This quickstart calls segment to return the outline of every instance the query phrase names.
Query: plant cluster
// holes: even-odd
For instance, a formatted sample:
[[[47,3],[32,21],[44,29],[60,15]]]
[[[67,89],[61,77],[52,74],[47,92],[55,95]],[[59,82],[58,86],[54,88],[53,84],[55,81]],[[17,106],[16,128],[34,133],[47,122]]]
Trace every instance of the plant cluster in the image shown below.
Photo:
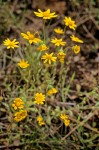
[[[57,67],[57,65],[61,65],[59,74],[62,75],[62,73],[67,72],[65,65],[66,56],[68,52],[67,42],[65,41],[66,27],[68,27],[72,30],[75,30],[77,26],[74,20],[73,20],[69,17],[65,17],[63,21],[64,21],[64,27],[63,29],[59,27],[55,28],[53,32],[55,36],[52,34],[51,38],[47,37],[47,33],[46,35],[47,29],[46,24],[47,20],[49,20],[58,16],[55,12],[51,13],[49,8],[47,11],[42,11],[38,8],[38,12],[34,12],[35,15],[43,19],[43,25],[42,34],[41,34],[37,31],[36,30],[33,34],[29,31],[25,32],[27,33],[22,32],[21,35],[23,38],[23,45],[15,39],[10,40],[12,39],[7,38],[3,43],[10,51],[11,53],[11,60],[14,61],[13,58],[12,52],[17,48],[22,49],[23,53],[23,58],[19,60],[16,64],[23,80],[25,81],[25,86],[27,91],[31,92],[32,90],[32,98],[31,100],[31,95],[29,100],[29,95],[27,95],[28,99],[24,98],[24,88],[19,91],[23,91],[23,94],[22,92],[18,94],[18,96],[14,98],[12,104],[13,117],[12,121],[19,122],[23,121],[28,120],[31,115],[31,111],[33,111],[36,121],[40,127],[40,129],[42,125],[42,128],[46,126],[46,124],[51,125],[51,117],[54,119],[63,121],[62,122],[66,127],[70,125],[70,121],[69,116],[66,115],[67,110],[63,108],[63,109],[56,107],[54,110],[52,106],[51,108],[50,102],[54,104],[55,97],[56,98],[60,93],[62,98],[62,102],[66,102],[66,98],[65,97],[68,92],[69,88],[68,86],[66,90],[65,84],[66,86],[65,81],[61,81],[59,78],[61,86],[57,85],[55,77],[55,71]],[[80,51],[80,45],[74,43],[79,43],[79,44],[83,43],[83,41],[74,35],[69,36],[72,44],[74,45],[69,47],[74,54],[78,54]],[[74,77],[74,73],[70,78],[71,83]],[[66,92],[61,89],[64,88]],[[47,75],[49,77],[44,77]]]
[[[38,17],[42,18],[44,20],[43,37],[42,39],[37,31],[33,34],[28,31],[26,32],[28,33],[21,33],[22,37],[28,41],[31,47],[33,45],[35,49],[32,50],[38,53],[37,54],[36,58],[37,57],[39,56],[39,63],[42,63],[42,59],[44,62],[45,65],[46,63],[46,67],[50,67],[51,64],[56,63],[56,61],[59,61],[60,63],[64,63],[65,58],[66,54],[64,50],[65,48],[66,50],[66,42],[62,40],[64,39],[62,37],[60,38],[55,37],[50,40],[54,45],[56,49],[56,51],[54,52],[48,52],[49,48],[45,31],[46,31],[45,21],[53,18],[57,17],[56,13],[55,12],[51,13],[49,8],[46,12],[45,10],[44,12],[39,9],[38,8],[38,12],[34,12],[34,14]],[[12,106],[16,112],[15,112],[14,116],[14,120],[18,122],[24,119],[28,116],[27,110],[25,110],[24,103],[21,98],[16,98],[12,104]],[[33,103],[37,105],[44,105],[45,102],[47,98],[47,96],[50,96],[57,93],[58,91],[55,87],[51,87],[53,88],[48,89],[45,95],[41,92],[39,92],[35,93]],[[75,30],[75,29],[77,26],[74,20],[73,20],[69,17],[65,17],[64,20],[64,29],[59,28],[59,27],[54,29],[54,31],[56,34],[60,34],[64,35],[65,34],[66,26],[73,30]],[[4,45],[8,48],[6,49],[11,49],[11,50],[19,47],[19,42],[15,39],[11,40],[7,38],[4,42]],[[23,59],[18,62],[18,66],[22,69],[26,69],[25,70],[30,67],[32,67],[29,62],[31,60],[28,60],[28,61]],[[66,115],[62,113],[60,118],[61,118],[66,126],[68,126],[70,122],[70,120],[68,120]],[[83,43],[83,41],[74,35],[71,35],[70,37],[72,41],[80,43]],[[76,54],[80,52],[80,47],[79,45],[75,45],[72,47],[71,48],[74,52]],[[37,120],[40,126],[45,124],[44,123],[43,120],[41,116],[39,116],[38,115]],[[27,51],[26,49],[25,51]],[[32,59],[34,59],[33,57]],[[29,71],[28,69],[27,71]],[[47,87],[46,88],[47,90]]]

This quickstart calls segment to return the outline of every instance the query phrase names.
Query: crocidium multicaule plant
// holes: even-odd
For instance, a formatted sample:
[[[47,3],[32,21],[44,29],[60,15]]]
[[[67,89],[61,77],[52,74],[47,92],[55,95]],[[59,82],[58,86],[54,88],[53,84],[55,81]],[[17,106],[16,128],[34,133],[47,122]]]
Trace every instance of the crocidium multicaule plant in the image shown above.
[[[49,96],[53,94],[55,94],[59,91],[55,88],[52,88],[47,91],[47,95]]]
[[[60,119],[64,122],[65,126],[69,126],[70,122],[70,120],[69,120],[67,115],[65,114],[61,114],[60,117]]]
[[[64,21],[65,25],[69,27],[71,29],[75,30],[75,29],[77,26],[74,20],[73,20],[69,17],[65,17]]]
[[[20,110],[20,111],[15,113],[14,115],[14,119],[17,123],[18,122],[26,118],[27,116],[27,110]]]
[[[43,55],[42,55],[41,59],[45,60],[44,61],[44,63],[48,63],[50,66],[51,62],[56,62],[56,58],[58,57],[53,57],[53,53],[49,54],[47,53]]]
[[[41,40],[41,39],[36,37],[36,34],[39,34],[36,32],[33,34],[31,34],[28,30],[26,34],[25,33],[21,33],[21,34],[23,38],[28,40],[30,44],[35,43],[36,44],[42,41]]]
[[[17,40],[15,39],[11,41],[11,40],[7,38],[3,43],[4,43],[4,45],[8,48],[6,49],[10,49],[11,48],[12,49],[20,47],[18,46],[19,42],[15,41]]]
[[[60,34],[64,34],[64,33],[63,29],[59,28],[55,28],[54,31],[55,33]]]
[[[66,42],[63,42],[61,37],[61,39],[59,39],[55,38],[50,41],[56,45],[54,46],[65,46],[66,44]]]
[[[76,55],[77,54],[80,52],[80,46],[76,45],[72,47],[72,49]]]
[[[44,104],[45,100],[45,95],[41,93],[36,93],[34,97],[35,100],[34,103],[40,105]]]
[[[71,38],[71,40],[75,42],[82,43],[84,42],[77,37],[73,35],[69,37]]]
[[[41,116],[37,116],[37,119],[39,126],[43,126],[45,124],[42,117]]]
[[[40,65],[38,66],[44,65],[44,64],[48,65],[48,66],[53,64],[57,62],[65,63],[64,62],[67,50],[66,48],[65,36],[66,25],[68,28],[75,30],[77,26],[74,20],[73,20],[69,17],[65,17],[64,20],[64,29],[59,28],[59,27],[54,29],[54,30],[56,37],[47,37],[47,36],[46,32],[43,31],[43,36],[41,35],[37,32],[32,33],[29,31],[28,31],[25,33],[21,33],[22,37],[28,41],[29,43],[29,47],[28,48],[29,52],[27,55],[27,51],[25,51],[25,57],[22,57],[27,59],[26,61],[24,60],[20,60],[20,62],[18,64],[19,67],[24,69],[28,67],[29,67],[27,70],[33,67],[32,66],[32,65],[31,60],[29,60],[29,56],[28,54],[31,54],[33,57],[34,61],[35,59],[34,58],[35,55],[35,58],[40,58],[40,63],[35,62],[37,61],[34,62]],[[14,119],[17,123],[18,122],[26,118],[28,114],[27,115],[27,110],[25,110],[24,102],[20,98],[16,98],[12,104],[14,111],[18,110],[18,111],[14,113]],[[48,104],[43,105],[45,102],[48,96],[56,94],[59,91],[55,88],[50,88],[46,93],[46,95],[40,92],[35,94],[34,96],[34,100],[33,105],[34,103],[35,107],[42,107],[36,105],[42,105],[44,106]],[[44,30],[48,29],[46,27],[45,21],[57,17],[56,13],[54,12],[51,13],[49,9],[45,11],[40,11],[42,10],[38,9],[38,12],[34,12],[34,13],[36,16],[41,18],[45,20],[43,20],[44,25],[43,29]],[[19,42],[15,41],[17,40],[15,39],[11,41],[10,39],[6,39],[3,43],[7,48],[8,49],[12,49],[20,47],[18,46]],[[67,115],[65,114],[61,114],[59,118],[64,122],[65,126],[69,126],[70,122]],[[38,117],[36,119],[40,127],[46,123],[42,120],[44,119],[40,116],[36,116]],[[78,45],[74,45],[76,46],[72,46],[71,48],[74,52],[76,54],[80,52],[80,46]],[[80,43],[82,43],[84,42],[77,37],[73,35],[70,37],[72,41]],[[50,45],[54,47],[53,50],[51,46],[51,49],[49,44],[50,42],[52,43],[54,43]],[[38,68],[35,68],[36,65],[35,64],[33,70]],[[27,44],[24,44],[26,48]],[[42,65],[42,62],[43,60],[43,64],[43,65]],[[24,71],[22,70],[20,69],[20,71]],[[59,36],[63,35],[62,36],[62,37]],[[53,44],[56,45],[54,46],[53,45]],[[56,48],[57,48],[56,51],[55,48]],[[66,49],[66,53],[65,50],[65,48]],[[44,52],[47,51],[47,53]],[[42,66],[42,68],[43,71],[43,67]],[[61,34],[59,35],[56,34]],[[32,48],[33,45],[33,50]],[[31,67],[28,66],[30,66],[31,64]],[[55,66],[57,65],[52,65]],[[63,66],[65,65],[60,65]],[[38,113],[39,114],[42,112]]]
[[[38,12],[34,12],[34,14],[38,17],[45,19],[43,20],[51,19],[57,17],[56,13],[55,12],[51,13],[49,8],[47,11],[42,11],[39,9],[38,8]]]
[[[24,69],[28,67],[29,65],[28,61],[21,60],[18,64],[18,66]]]
[[[22,99],[18,98],[16,98],[12,104],[12,107],[15,109],[13,110],[22,109],[24,108],[24,101],[23,103]]]

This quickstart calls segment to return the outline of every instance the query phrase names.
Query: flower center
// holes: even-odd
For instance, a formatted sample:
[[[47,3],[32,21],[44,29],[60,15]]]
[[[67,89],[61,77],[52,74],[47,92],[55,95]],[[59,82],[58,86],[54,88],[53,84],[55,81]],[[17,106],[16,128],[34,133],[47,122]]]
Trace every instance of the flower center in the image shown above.
[[[60,39],[61,40],[57,40],[57,43],[61,44],[62,40]]]
[[[79,51],[79,47],[76,47],[75,51]]]
[[[47,59],[51,60],[52,56],[49,55],[48,57],[47,55]]]
[[[18,114],[17,117],[17,119],[20,119],[20,114]]]
[[[15,44],[13,42],[9,42],[9,46],[13,46]]]
[[[17,107],[20,106],[20,102],[17,102],[16,105]]]
[[[34,35],[30,34],[32,35],[29,35],[29,40],[33,40],[34,39]]]
[[[25,117],[26,115],[25,111],[24,113],[23,111],[21,114],[21,117]]]
[[[47,12],[43,12],[43,16],[46,17],[50,16],[49,15],[49,13]]]
[[[73,22],[71,21],[69,21],[69,25],[72,26],[73,24]]]

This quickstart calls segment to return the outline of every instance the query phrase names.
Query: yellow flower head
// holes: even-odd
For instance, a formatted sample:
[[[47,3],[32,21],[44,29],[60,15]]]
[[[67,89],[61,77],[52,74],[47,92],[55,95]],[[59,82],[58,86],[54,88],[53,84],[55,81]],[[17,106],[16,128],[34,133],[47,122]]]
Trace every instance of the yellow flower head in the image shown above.
[[[69,120],[67,115],[65,114],[61,114],[60,117],[63,121],[66,127],[67,126],[70,124],[70,120]]]
[[[57,58],[58,57],[60,62],[63,63],[64,63],[64,61],[66,54],[64,52],[60,52],[57,54]]]
[[[57,58],[58,57],[60,62],[63,63],[64,63],[64,61],[66,54],[64,52],[60,52],[57,54]]]
[[[48,47],[44,44],[40,45],[37,49],[37,50],[42,51],[48,50]]]
[[[27,116],[27,111],[25,110],[20,110],[20,111],[15,113],[14,115],[14,119],[17,123],[18,122],[26,118]]]
[[[38,17],[40,17],[46,20],[47,19],[51,19],[57,17],[57,15],[55,15],[55,12],[51,13],[50,14],[50,9],[48,9],[48,10],[43,12],[39,9],[38,8],[38,12],[34,12],[34,14]]]
[[[27,68],[29,65],[28,61],[21,60],[18,64],[18,66],[20,66],[22,68]]]
[[[80,46],[76,45],[72,47],[73,50],[75,54],[79,53],[80,51]]]
[[[69,118],[68,117],[66,114],[65,114],[61,114],[60,117],[63,121]]]
[[[51,88],[53,89],[48,90],[47,95],[49,95],[49,96],[53,94],[56,94],[58,92],[56,88]]]
[[[69,37],[73,40],[72,41],[80,43],[82,43],[84,42],[77,37],[73,35]]]
[[[12,49],[19,47],[20,46],[16,45],[20,43],[15,40],[17,39],[15,39],[11,41],[11,40],[7,38],[4,42],[3,42],[6,47],[7,45],[7,49],[13,48]]]
[[[38,116],[37,119],[39,125],[41,126],[45,124],[42,117],[40,116]]]
[[[67,55],[63,52],[59,52],[57,55],[58,58],[63,58]]]
[[[54,38],[56,39],[52,39],[51,42],[55,44],[55,46],[65,46],[66,42],[63,42],[62,39],[60,39]]]
[[[15,110],[24,108],[24,104],[23,106],[24,102],[19,98],[16,98],[13,103],[12,106],[14,109]]]
[[[58,57],[53,57],[53,53],[50,54],[46,53],[47,54],[43,55],[41,59],[44,59],[44,63],[47,63],[48,61],[48,64],[51,64],[51,61],[56,62],[56,58]]]
[[[64,59],[62,58],[58,60],[62,63],[64,63]]]
[[[36,38],[35,35],[38,33],[36,32],[33,34],[32,34],[28,31],[27,30],[27,34],[23,33],[20,34],[24,37],[23,38],[28,40],[30,44],[35,43],[36,44],[40,42],[42,40],[40,38]]]
[[[65,17],[64,21],[66,26],[69,26],[69,28],[73,29],[74,31],[77,25],[75,24],[75,20],[74,22],[70,17]]]
[[[36,93],[34,99],[35,97],[35,99],[34,103],[39,105],[40,103],[41,105],[44,104],[45,99],[45,95],[41,93]]]
[[[70,122],[70,121],[71,120],[68,119],[64,120],[64,122],[65,126],[69,126]]]
[[[63,29],[57,28],[55,28],[54,31],[55,32],[59,34],[63,34],[64,33]]]

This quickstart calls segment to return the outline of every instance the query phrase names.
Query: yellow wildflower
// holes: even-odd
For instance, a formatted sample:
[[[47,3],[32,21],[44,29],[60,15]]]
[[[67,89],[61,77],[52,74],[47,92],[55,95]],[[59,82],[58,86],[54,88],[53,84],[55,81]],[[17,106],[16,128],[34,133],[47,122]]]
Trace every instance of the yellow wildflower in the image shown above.
[[[68,119],[64,120],[64,122],[65,126],[69,126],[70,122],[70,121],[71,120]]]
[[[14,109],[15,110],[24,108],[23,104],[25,103],[19,98],[16,98],[13,103],[12,106]]]
[[[61,114],[60,117],[63,121],[66,127],[67,126],[70,124],[70,120],[69,120],[67,115],[65,114]]]
[[[18,64],[18,66],[20,66],[22,68],[27,68],[29,65],[28,61],[21,60]]]
[[[57,17],[57,15],[55,15],[55,12],[51,13],[50,14],[50,9],[48,9],[48,10],[43,12],[39,9],[38,8],[38,12],[34,12],[34,14],[38,17],[40,17],[46,20],[47,19],[51,19]]]
[[[40,103],[41,105],[44,104],[45,99],[45,95],[41,93],[36,93],[34,99],[35,97],[35,99],[34,103],[39,105]]]
[[[14,119],[17,123],[18,122],[26,118],[27,116],[27,111],[25,110],[20,110],[20,111],[15,113],[14,115]]]
[[[63,29],[57,28],[55,28],[54,31],[55,32],[59,34],[63,34],[64,33]]]
[[[42,51],[48,50],[48,47],[44,44],[40,45],[37,49],[37,50]]]
[[[66,114],[65,114],[61,114],[60,117],[63,121],[69,118],[68,117]]]
[[[73,50],[75,54],[79,53],[80,51],[80,46],[76,45],[72,47]]]
[[[41,126],[45,124],[42,117],[40,116],[38,116],[37,119],[39,125]]]
[[[64,63],[64,59],[62,58],[58,60],[62,63]]]
[[[47,63],[50,64],[51,64],[51,61],[56,62],[56,57],[53,57],[53,53],[50,54],[46,53],[47,54],[43,55],[41,59],[45,59],[44,62],[45,63],[49,62]]]
[[[73,35],[69,37],[73,40],[72,41],[80,43],[82,43],[84,42],[77,37]]]
[[[51,88],[53,89],[48,90],[47,95],[49,95],[49,96],[58,92],[56,88]]]
[[[27,30],[27,34],[23,33],[20,34],[24,37],[23,38],[28,40],[30,44],[35,43],[35,44],[40,42],[42,40],[40,38],[36,38],[35,35],[38,33],[36,32],[33,34],[32,34],[28,31]]]
[[[66,42],[63,42],[62,39],[60,39],[54,38],[56,39],[52,39],[51,42],[55,44],[55,46],[65,46]]]
[[[63,63],[64,63],[64,61],[66,54],[64,52],[60,52],[57,54],[57,58],[58,57],[60,62]]]
[[[7,45],[7,49],[13,48],[12,49],[19,47],[20,46],[16,45],[20,43],[15,40],[17,39],[15,39],[11,41],[11,40],[7,38],[4,42],[3,42],[6,47]]]
[[[69,17],[65,17],[64,21],[66,26],[69,26],[69,28],[73,29],[74,31],[75,29],[77,25],[76,25],[74,20],[73,20]]]

